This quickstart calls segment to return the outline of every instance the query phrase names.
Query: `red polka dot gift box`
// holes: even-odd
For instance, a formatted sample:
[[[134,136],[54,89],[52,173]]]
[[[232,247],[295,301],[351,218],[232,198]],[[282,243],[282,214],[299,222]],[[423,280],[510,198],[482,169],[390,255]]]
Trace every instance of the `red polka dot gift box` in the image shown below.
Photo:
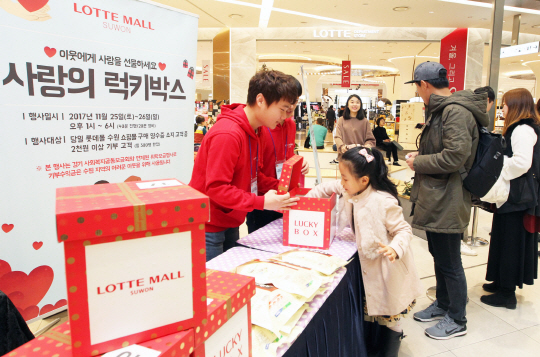
[[[296,205],[289,210],[284,211],[283,222],[283,245],[304,248],[312,248],[325,250],[329,249],[336,234],[336,195],[334,194],[327,198],[313,198],[303,197],[311,190],[299,187],[303,157],[295,155],[284,163],[283,169],[278,189],[278,194],[290,193],[291,197],[295,196],[300,198]]]
[[[201,326],[195,327],[195,349],[191,357],[241,356],[252,357],[251,330],[251,299],[255,294],[255,279],[247,276],[213,270],[207,270],[207,286],[208,308],[207,317]]]
[[[71,357],[75,347],[72,343],[72,331],[69,321],[59,326],[53,328],[42,335],[7,354],[5,357]],[[160,352],[159,357],[188,357],[194,350],[194,338],[193,329],[190,329],[137,344],[143,347],[152,349]],[[94,350],[87,356],[97,356],[103,354],[103,351],[98,350]],[[120,348],[130,346],[129,342],[125,341]],[[128,356],[128,354],[124,354],[122,357]]]
[[[56,219],[58,240],[64,243],[69,314],[74,357],[89,356],[94,350],[102,353],[121,348],[124,344],[136,344],[191,328],[202,323],[207,316],[205,266],[205,224],[209,219],[209,198],[175,179],[145,181],[62,188],[56,190]]]

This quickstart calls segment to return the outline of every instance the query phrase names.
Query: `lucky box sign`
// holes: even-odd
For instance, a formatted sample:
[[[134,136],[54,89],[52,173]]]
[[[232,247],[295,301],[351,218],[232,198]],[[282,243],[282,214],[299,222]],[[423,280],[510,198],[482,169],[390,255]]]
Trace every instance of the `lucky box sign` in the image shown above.
[[[290,193],[291,197],[295,196],[300,198],[296,205],[289,210],[284,211],[283,224],[283,245],[304,248],[311,248],[328,250],[336,234],[336,202],[337,198],[334,193],[328,198],[313,198],[303,197],[311,190],[299,187],[303,157],[295,155],[283,164],[283,170],[278,188],[278,194]]]
[[[73,356],[89,356],[94,353],[101,354],[128,345],[146,341],[201,325],[207,316],[205,230],[205,224],[209,219],[209,197],[174,179],[60,188],[56,191],[56,215],[58,240],[64,244],[69,313],[73,352]]]

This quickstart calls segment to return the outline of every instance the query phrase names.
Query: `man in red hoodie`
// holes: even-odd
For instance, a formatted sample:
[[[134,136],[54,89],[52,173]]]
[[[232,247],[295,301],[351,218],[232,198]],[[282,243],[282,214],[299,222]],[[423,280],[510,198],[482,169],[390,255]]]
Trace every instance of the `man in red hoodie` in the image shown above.
[[[290,108],[286,115],[287,119],[281,120],[279,124],[273,129],[266,127],[262,127],[258,134],[261,145],[261,150],[260,171],[265,175],[261,178],[265,182],[260,184],[258,190],[258,195],[264,195],[271,189],[277,190],[284,162],[293,156],[294,152],[296,135],[296,124],[293,117],[298,101]],[[275,211],[255,209],[247,214],[246,221],[248,228],[248,232],[251,233],[260,228],[283,216],[283,214]],[[290,76],[292,81],[296,84],[299,98],[302,94],[302,87],[299,81],[295,77]],[[305,159],[303,162],[302,174],[306,175],[309,171],[309,164]]]
[[[263,196],[257,196],[259,182],[264,185],[264,174],[259,171],[260,144],[256,130],[263,125],[273,129],[286,117],[287,113],[297,100],[297,87],[289,76],[277,71],[260,71],[250,79],[247,101],[247,105],[239,104],[224,105],[214,125],[204,138],[195,161],[190,186],[210,197],[210,222],[206,224],[206,255],[207,261],[235,246],[239,236],[239,227],[244,221],[247,213],[255,209],[280,210],[296,205],[297,198],[291,198],[289,194],[278,196],[275,190],[270,190]]]

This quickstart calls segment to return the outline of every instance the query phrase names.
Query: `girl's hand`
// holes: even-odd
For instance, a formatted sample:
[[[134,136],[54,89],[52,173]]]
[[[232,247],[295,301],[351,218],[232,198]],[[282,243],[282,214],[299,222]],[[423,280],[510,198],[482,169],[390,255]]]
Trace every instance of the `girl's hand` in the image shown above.
[[[397,254],[394,249],[381,243],[378,243],[381,248],[383,248],[378,251],[379,254],[384,254],[382,255],[387,256],[390,261],[390,262],[394,262],[396,260],[397,256]]]

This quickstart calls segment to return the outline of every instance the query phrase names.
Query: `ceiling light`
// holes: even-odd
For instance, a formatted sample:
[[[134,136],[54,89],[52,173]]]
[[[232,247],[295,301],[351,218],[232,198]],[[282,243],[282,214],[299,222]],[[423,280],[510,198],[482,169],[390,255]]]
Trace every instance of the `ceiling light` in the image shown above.
[[[262,28],[267,28],[268,24],[271,14],[274,2],[274,0],[262,0],[261,11],[260,9],[259,27]]]
[[[403,12],[404,11],[408,11],[409,9],[409,7],[405,6],[397,6],[399,7],[395,7],[394,6],[393,11]]]
[[[428,13],[432,14],[435,12],[432,11]]]
[[[509,77],[518,75],[533,74],[533,71],[531,70],[523,70],[525,71],[521,71],[509,72],[503,74],[507,76]]]
[[[398,72],[397,68],[383,66],[367,65],[353,65],[350,67],[354,70],[355,69],[368,69],[393,72]],[[341,70],[341,66],[329,65],[322,65],[324,66],[319,66],[315,67],[315,70],[320,72],[320,71]]]
[[[440,57],[436,56],[403,56],[401,57],[396,57],[387,59],[389,60],[387,61],[392,62],[392,60],[398,59],[409,58],[434,58],[438,59]]]
[[[533,25],[530,27],[535,28],[540,28],[540,25]]]
[[[439,0],[437,1],[447,2],[466,5],[482,7],[487,8],[492,8],[492,4],[490,3],[486,3],[474,1],[466,0]],[[540,14],[540,10],[535,10],[526,8],[510,6],[504,6],[504,10],[509,11],[523,13],[533,14],[538,15]]]
[[[232,19],[239,19],[244,17],[243,15],[239,14],[230,14],[228,17]]]

